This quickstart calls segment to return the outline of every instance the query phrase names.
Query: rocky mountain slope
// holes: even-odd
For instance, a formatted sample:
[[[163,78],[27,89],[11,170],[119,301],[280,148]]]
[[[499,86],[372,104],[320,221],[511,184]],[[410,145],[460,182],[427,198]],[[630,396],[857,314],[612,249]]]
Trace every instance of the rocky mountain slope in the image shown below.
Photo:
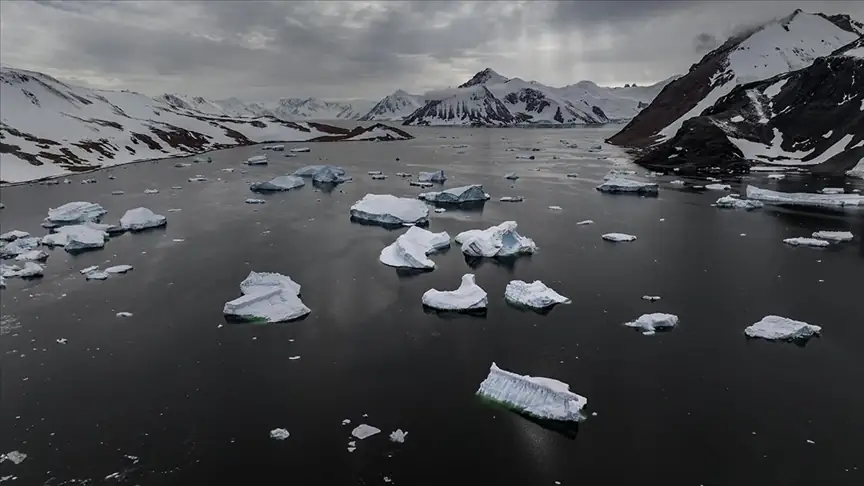
[[[839,175],[850,171],[854,176],[856,165],[864,165],[864,36],[827,56],[816,58],[809,67],[738,86],[698,116],[688,119],[672,138],[661,144],[638,160],[641,165],[657,170],[675,169],[683,174],[718,168],[724,171],[747,171],[751,163],[804,166],[812,172]]]
[[[411,115],[415,111],[424,106],[425,100],[423,96],[410,94],[400,89],[389,95],[381,100],[368,112],[357,120],[364,121],[400,121]]]
[[[226,116],[204,99],[162,98],[155,99],[131,91],[103,91],[72,86],[44,74],[4,67],[0,72],[0,182],[20,182],[135,161],[196,153],[239,145],[270,141],[371,140],[404,139],[407,133],[382,125],[353,131],[313,122],[290,122],[267,116]]]
[[[858,38],[864,31],[860,24],[843,15],[829,16],[805,13],[797,10],[788,17],[771,22],[731,38],[720,47],[707,54],[697,63],[692,66],[687,74],[667,85],[652,102],[618,133],[609,139],[610,143],[632,147],[646,147],[672,137],[686,121],[703,113],[739,85],[804,68],[812,64],[815,59],[825,56]]]

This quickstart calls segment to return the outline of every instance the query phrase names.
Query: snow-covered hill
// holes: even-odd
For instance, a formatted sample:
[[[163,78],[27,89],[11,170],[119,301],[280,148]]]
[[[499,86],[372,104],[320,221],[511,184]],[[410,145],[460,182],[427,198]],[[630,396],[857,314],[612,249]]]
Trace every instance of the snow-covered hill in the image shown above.
[[[411,115],[415,111],[420,108],[425,104],[425,98],[421,95],[412,95],[400,89],[384,98],[380,101],[367,113],[358,119],[361,121],[400,121]]]
[[[315,98],[284,98],[272,104],[264,103],[263,106],[269,115],[285,120],[356,120],[363,116],[368,110],[372,103],[365,101],[355,103],[335,102],[322,100]]]
[[[687,120],[675,135],[638,160],[640,164],[655,170],[674,169],[680,173],[691,173],[714,168],[731,172],[747,172],[751,163],[802,166],[815,173],[842,175],[864,161],[864,36],[830,55],[815,59],[813,63],[805,68],[736,87],[701,115]]]
[[[199,98],[161,97],[155,99],[131,91],[104,91],[72,86],[44,74],[5,67],[0,68],[0,182],[20,182],[135,161],[196,153],[233,146],[260,142],[287,141],[343,140],[347,137],[358,137],[362,133],[317,123],[297,123],[266,116],[241,117],[220,115],[197,110],[219,111],[209,103]],[[404,138],[403,132],[393,134],[394,139]],[[379,127],[375,133],[377,138],[384,129]]]
[[[825,56],[856,39],[862,32],[861,25],[842,15],[828,17],[821,14],[810,14],[797,10],[788,17],[768,23],[732,38],[694,64],[687,74],[667,85],[647,108],[642,111],[623,129],[608,140],[615,144],[634,147],[645,147],[673,136],[685,121],[701,114],[739,85],[807,67],[818,57]]]
[[[402,125],[416,125],[485,126],[511,126],[523,120],[511,113],[508,109],[485,85],[480,84],[469,87],[450,90],[450,94],[442,93],[443,99],[438,99],[428,102],[405,119]]]

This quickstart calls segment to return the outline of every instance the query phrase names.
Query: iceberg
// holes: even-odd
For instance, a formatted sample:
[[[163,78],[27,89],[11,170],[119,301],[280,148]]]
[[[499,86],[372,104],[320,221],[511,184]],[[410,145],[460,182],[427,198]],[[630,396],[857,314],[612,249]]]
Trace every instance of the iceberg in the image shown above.
[[[500,202],[522,202],[524,201],[524,197],[520,196],[505,196],[500,198],[499,199]]]
[[[16,265],[0,264],[0,276],[7,278],[12,278],[16,277],[21,278],[27,278],[42,277],[44,268],[40,265],[33,262],[25,262],[22,268]]]
[[[389,439],[393,442],[400,443],[404,443],[405,439],[408,434],[400,429],[396,429],[396,430],[390,433]]]
[[[105,280],[109,277],[108,273],[97,269],[97,270],[92,271],[85,274],[85,279],[89,281],[90,280]]]
[[[37,248],[42,240],[38,237],[31,237],[27,237],[19,238],[11,242],[0,247],[0,256],[6,258],[15,257],[19,255],[33,250]]]
[[[461,283],[458,289],[451,291],[440,291],[436,289],[431,289],[424,293],[422,297],[422,303],[426,306],[434,309],[446,311],[462,311],[481,310],[487,307],[488,300],[487,293],[475,283],[475,276],[472,274],[464,274],[461,280]]]
[[[854,237],[853,233],[846,231],[817,231],[812,234],[812,237],[816,239],[827,240],[838,242],[844,242],[851,241]]]
[[[12,230],[7,232],[0,235],[0,240],[10,242],[20,238],[25,238],[30,236],[30,233],[24,231],[18,230]]]
[[[418,195],[418,198],[429,202],[451,204],[458,204],[476,202],[484,202],[490,198],[483,190],[483,185],[468,185],[449,189],[441,191],[422,193]]]
[[[567,304],[572,303],[570,299],[559,294],[538,280],[536,280],[532,283],[527,283],[521,280],[513,280],[507,284],[505,291],[505,300],[512,303],[536,309],[544,309],[559,304]]]
[[[250,185],[250,190],[253,192],[273,192],[286,191],[304,186],[305,182],[301,177],[289,175],[275,177],[269,181],[261,182],[257,182]]]
[[[18,254],[15,258],[16,261],[22,261],[41,262],[46,261],[49,255],[43,251],[35,250],[31,250]]]
[[[653,313],[649,314],[644,314],[634,321],[625,323],[625,326],[639,328],[643,329],[643,334],[648,335],[652,335],[659,329],[669,329],[677,325],[679,320],[676,315],[661,313]]]
[[[653,183],[637,181],[615,177],[607,180],[595,189],[601,192],[612,193],[634,193],[642,195],[657,195],[659,191],[659,187],[657,183]]]
[[[825,194],[803,193],[787,193],[761,189],[754,186],[748,186],[746,189],[746,198],[758,200],[768,203],[780,205],[814,206],[827,207],[864,206],[864,196],[855,194]]]
[[[252,272],[240,285],[242,296],[226,303],[223,309],[223,314],[246,321],[281,322],[297,319],[311,312],[299,298],[300,286],[288,277],[277,273],[262,273]]]
[[[427,206],[421,202],[413,199],[396,197],[392,195],[384,195],[368,194],[350,207],[350,214],[353,219],[387,225],[400,225],[407,224],[422,225],[428,223],[429,210]]]
[[[768,315],[758,322],[745,328],[744,332],[746,336],[753,338],[760,338],[768,340],[786,340],[805,339],[821,333],[822,327],[774,315]]]
[[[488,399],[520,412],[539,419],[558,421],[580,421],[584,419],[583,410],[587,404],[587,398],[571,392],[568,384],[550,378],[521,375],[501,369],[493,362],[486,378],[480,385],[477,395]]]
[[[379,258],[380,262],[389,266],[401,268],[434,269],[436,264],[426,255],[450,246],[450,236],[447,232],[434,233],[413,225],[407,232],[399,236],[394,243],[384,248],[381,252]]]
[[[443,170],[439,170],[434,172],[419,172],[418,177],[418,182],[440,183],[444,183],[447,179],[447,178]]]
[[[627,234],[619,233],[608,233],[602,235],[602,239],[613,242],[630,242],[636,240],[637,238],[636,236]]]
[[[87,224],[80,224],[60,227],[57,231],[42,238],[42,244],[46,246],[63,246],[69,252],[76,252],[91,249],[104,248],[105,240],[108,235],[104,230],[100,229],[101,225],[94,227]]]
[[[348,181],[350,178],[346,176],[346,172],[343,168],[327,165],[309,165],[295,171],[292,175],[300,177],[310,177],[314,182],[336,184]]]
[[[44,226],[51,227],[63,225],[68,225],[94,221],[98,222],[101,217],[108,212],[100,205],[88,202],[69,202],[57,208],[49,209]]]
[[[261,199],[252,198],[248,198],[244,200],[246,204],[265,204],[267,200]]]
[[[7,460],[13,463],[13,464],[17,465],[24,461],[29,455],[20,452],[16,450],[4,454],[0,454],[0,463],[1,463]]]
[[[269,434],[270,438],[278,440],[284,440],[288,438],[290,434],[286,429],[282,428],[276,428],[271,430]]]
[[[167,218],[163,215],[155,214],[149,208],[140,207],[126,211],[120,221],[120,226],[129,231],[140,231],[152,228],[161,227],[167,225]]]
[[[381,432],[381,430],[375,427],[365,424],[360,424],[352,430],[351,435],[361,440],[372,436]]]
[[[828,241],[821,239],[801,237],[795,238],[787,238],[782,241],[785,243],[794,246],[826,247],[830,245]]]
[[[109,267],[104,270],[107,274],[117,274],[126,273],[134,268],[130,265],[124,264],[122,265],[118,265]]]
[[[455,237],[455,241],[461,244],[462,252],[466,255],[474,257],[504,257],[522,254],[532,254],[537,251],[537,246],[532,239],[521,236],[516,230],[518,224],[514,221],[507,221],[483,230],[471,230],[460,233]]]
[[[711,183],[713,184],[709,184],[705,185],[705,189],[712,190],[723,190],[721,191],[731,190],[731,185],[725,184],[715,183]]]
[[[250,165],[268,165],[268,160],[266,155],[257,155],[249,158],[245,161],[245,164]]]
[[[294,148],[290,149],[290,152],[295,153],[306,153],[311,151],[311,149],[306,147],[297,147],[299,148]]]
[[[721,208],[738,209],[751,210],[761,208],[763,207],[763,203],[755,200],[740,199],[730,195],[719,198],[714,204],[715,207]]]

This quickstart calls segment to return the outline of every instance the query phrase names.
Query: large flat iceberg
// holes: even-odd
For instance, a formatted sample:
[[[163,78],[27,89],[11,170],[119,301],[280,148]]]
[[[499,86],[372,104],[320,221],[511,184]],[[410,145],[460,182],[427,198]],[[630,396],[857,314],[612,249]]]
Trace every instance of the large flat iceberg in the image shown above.
[[[101,217],[108,212],[100,205],[88,202],[77,202],[67,203],[57,208],[49,209],[48,214],[42,226],[51,227],[75,224],[86,222],[94,221],[98,222]]]
[[[851,241],[854,237],[853,233],[846,231],[817,231],[812,234],[812,237],[816,239],[827,240],[838,242],[844,242]]]
[[[746,336],[754,338],[760,338],[770,340],[786,340],[805,339],[821,333],[821,327],[783,317],[773,315],[765,317],[757,323],[747,327],[744,331]]]
[[[429,209],[425,204],[418,200],[387,195],[368,194],[350,207],[350,214],[353,219],[387,225],[424,224],[428,223]]]
[[[616,177],[607,180],[595,189],[599,191],[609,193],[633,193],[643,195],[657,195],[659,191],[659,187],[657,183],[643,182],[617,177]]]
[[[250,185],[250,190],[253,192],[273,192],[286,191],[306,185],[304,179],[298,176],[286,175],[276,177],[268,181],[262,182],[256,182]]]
[[[496,226],[493,226],[484,230],[471,230],[460,233],[455,237],[455,241],[461,245],[462,252],[466,255],[474,257],[503,257],[534,253],[538,248],[532,239],[520,235],[517,231],[517,223],[513,221],[506,221]]]
[[[864,206],[864,196],[855,194],[831,194],[809,193],[787,193],[758,188],[754,186],[747,186],[746,193],[747,198],[762,201],[768,203],[780,205],[815,206],[826,207]]]
[[[643,330],[643,334],[647,335],[651,335],[660,329],[670,329],[674,327],[678,324],[679,319],[676,315],[663,313],[653,313],[649,314],[644,314],[634,321],[625,323],[625,326],[639,328]]]
[[[797,237],[793,238],[787,238],[782,241],[785,243],[794,246],[826,247],[830,245],[828,241],[820,239],[803,237]]]
[[[73,225],[58,228],[56,232],[43,237],[42,244],[48,246],[63,246],[67,252],[78,252],[87,250],[96,249],[104,247],[108,234],[103,230],[98,227],[94,227],[88,224]]]
[[[300,286],[288,277],[277,273],[258,273],[253,271],[240,285],[242,296],[226,303],[222,312],[227,316],[246,321],[273,322],[282,322],[297,319],[311,312],[299,298]]]
[[[568,384],[550,378],[521,375],[501,369],[493,362],[486,378],[480,385],[477,394],[488,399],[520,412],[540,419],[558,421],[580,421],[584,419],[583,410],[587,404],[587,398],[571,392]]]
[[[450,236],[447,232],[434,233],[412,225],[407,232],[399,236],[396,241],[382,250],[379,259],[383,264],[394,267],[401,268],[434,269],[436,264],[426,256],[428,254],[450,246]]]
[[[472,274],[464,274],[461,280],[461,283],[458,289],[451,291],[440,291],[436,289],[431,289],[424,293],[422,297],[423,304],[434,309],[448,311],[464,311],[481,310],[486,308],[488,301],[487,293],[475,283],[475,276]]]
[[[295,171],[292,175],[302,177],[310,177],[314,182],[323,183],[336,184],[348,181],[351,178],[346,176],[346,172],[343,168],[329,165],[309,165]],[[292,152],[296,150],[292,148]]]
[[[419,198],[427,201],[436,203],[453,204],[484,202],[490,198],[484,191],[482,185],[468,185],[439,191],[422,193],[418,195]]]
[[[567,304],[572,303],[570,299],[559,294],[538,280],[528,283],[521,280],[513,280],[506,285],[505,294],[505,300],[512,303],[536,309],[544,309],[559,304]]]
[[[167,218],[163,215],[156,214],[148,208],[140,207],[133,209],[127,210],[120,220],[120,226],[127,231],[142,231],[148,229],[167,225]]]

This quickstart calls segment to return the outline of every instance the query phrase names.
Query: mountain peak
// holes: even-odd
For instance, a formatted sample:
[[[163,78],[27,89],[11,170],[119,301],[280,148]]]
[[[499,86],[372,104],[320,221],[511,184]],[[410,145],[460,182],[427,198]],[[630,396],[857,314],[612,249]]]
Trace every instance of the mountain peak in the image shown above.
[[[494,84],[506,82],[508,79],[490,68],[487,68],[475,74],[469,81],[458,86],[458,88],[465,88],[482,84]]]

